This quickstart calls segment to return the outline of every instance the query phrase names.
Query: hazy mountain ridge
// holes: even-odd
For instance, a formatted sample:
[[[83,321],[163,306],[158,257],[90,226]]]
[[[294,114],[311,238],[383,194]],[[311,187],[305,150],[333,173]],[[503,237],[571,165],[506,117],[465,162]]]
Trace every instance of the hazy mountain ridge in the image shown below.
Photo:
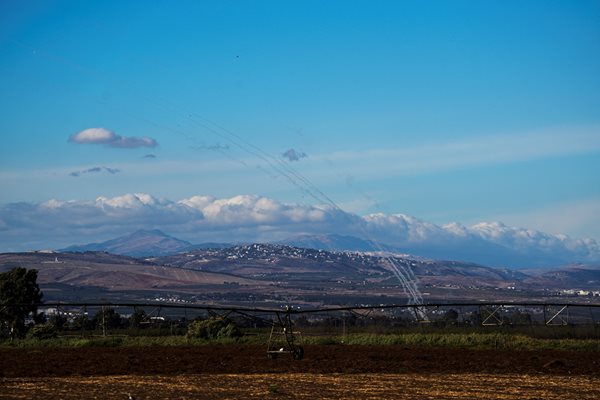
[[[470,249],[470,257],[464,254],[455,258],[446,256],[454,252],[443,247],[451,248],[454,244],[440,245],[438,247],[424,248],[419,243],[406,247],[397,247],[352,236],[333,234],[323,234],[319,235],[301,234],[271,243],[275,245],[285,245],[295,247],[328,251],[371,252],[384,252],[418,259],[425,254],[427,259],[460,261],[465,264],[480,265],[486,265],[496,268],[518,270],[513,265],[520,265],[528,258],[533,263],[524,267],[539,267],[542,259],[548,255],[540,256],[530,255],[515,256],[516,264],[496,262],[490,265],[484,263],[470,262],[468,258],[489,258],[497,255],[498,260],[506,260],[508,256],[503,246],[486,242],[479,238],[479,245]],[[111,253],[136,257],[158,257],[175,255],[200,249],[222,249],[233,247],[233,244],[213,242],[209,243],[192,244],[188,241],[178,239],[159,230],[139,230],[133,233],[99,243],[92,243],[84,245],[75,245],[59,250],[71,252],[102,251]],[[545,268],[549,270],[557,268],[570,263],[557,257],[556,265]]]
[[[0,272],[19,266],[38,269],[40,285],[50,300],[77,300],[96,301],[104,299],[145,301],[148,297],[181,296],[195,301],[255,303],[260,300],[266,307],[275,300],[333,304],[371,301],[382,302],[380,297],[390,297],[386,302],[404,302],[404,295],[400,283],[391,270],[390,263],[378,253],[316,250],[277,244],[257,244],[236,245],[228,248],[200,249],[168,256],[137,258],[101,252],[65,253],[44,253],[40,252],[0,254]],[[580,265],[551,270],[518,271],[453,261],[432,260],[404,255],[388,255],[399,269],[414,273],[418,285],[430,301],[524,298],[529,300],[581,289],[599,291],[600,268]]]
[[[138,257],[150,257],[153,263],[170,266],[252,276],[284,273],[288,276],[295,273],[337,274],[336,279],[345,279],[363,273],[370,275],[386,271],[389,275],[389,266],[381,262],[380,251],[393,252],[393,248],[350,236],[334,235],[303,235],[272,244],[243,244],[229,247],[225,244],[216,243],[200,245],[193,245],[186,241],[181,241],[158,230],[147,231],[142,230],[135,233],[101,243],[94,243],[89,245],[68,247],[63,251],[103,251]],[[400,255],[391,253],[391,257],[399,267],[413,269],[417,275],[425,277],[466,277],[495,281],[522,279],[524,275],[507,269],[492,268],[472,263],[464,263],[453,261],[435,261],[404,254]],[[294,246],[288,243],[299,244]]]
[[[75,245],[59,250],[62,252],[74,252],[101,251],[121,255],[126,255],[135,257],[154,256],[171,254],[186,251],[192,249],[193,245],[186,241],[178,239],[166,234],[159,230],[139,230],[131,234],[98,243],[92,243],[84,245]]]
[[[576,287],[600,291],[600,265],[569,265],[561,268],[546,270],[527,271],[528,277],[523,281],[526,283],[534,283],[538,285],[546,285],[550,287],[560,286],[569,287]]]
[[[471,243],[468,252],[457,252],[456,248],[462,247],[453,242],[457,240],[448,238],[446,244],[442,239],[435,246],[419,243],[414,243],[404,246],[395,246],[354,237],[334,234],[318,235],[310,235],[306,234],[289,238],[278,242],[295,246],[337,251],[389,252],[399,254],[405,254],[415,258],[419,255],[427,258],[439,260],[459,260],[465,264],[480,265],[487,265],[496,268],[518,270],[528,265],[540,267],[541,266],[547,269],[558,268],[562,265],[568,264],[569,260],[557,255],[555,264],[550,267],[546,265],[549,254],[544,252],[524,254],[519,254],[503,245],[491,242],[479,237],[472,237],[468,239]],[[469,262],[473,259],[491,259],[498,260],[490,265],[484,262]],[[448,257],[452,254],[456,257]],[[528,260],[532,264],[527,264]]]
[[[362,252],[383,251],[397,252],[399,250],[394,247],[359,238],[352,236],[333,234],[323,234],[317,235],[303,234],[287,238],[287,239],[275,242],[276,243],[297,247],[317,249],[331,251],[358,251]]]
[[[18,266],[39,269],[41,282],[48,284],[64,284],[76,287],[97,287],[145,290],[164,287],[192,285],[203,282],[196,274],[209,274],[217,283],[232,282],[292,282],[328,282],[332,283],[347,282],[368,282],[380,284],[398,284],[387,263],[379,256],[365,253],[335,252],[268,244],[251,244],[222,249],[195,250],[191,252],[168,256],[141,259],[102,252],[64,253],[0,253],[0,272]],[[415,259],[397,256],[392,259],[399,268],[410,269],[417,277],[430,283],[453,283],[456,278],[463,284],[470,281],[484,282],[488,285],[505,285],[510,281],[521,278],[522,274],[471,264]]]
[[[427,277],[429,281],[450,281],[455,277],[465,281],[471,279],[486,281],[491,285],[524,280],[528,276],[518,271],[489,267],[471,263],[431,260],[405,255],[388,255],[386,260],[378,253],[340,251],[329,251],[275,244],[251,244],[222,249],[199,250],[189,253],[150,259],[158,264],[217,272],[226,272],[249,276],[262,276],[314,272],[319,273],[322,279],[348,279],[352,280],[377,277],[395,281],[387,260],[391,259],[398,268],[409,270],[421,279]]]

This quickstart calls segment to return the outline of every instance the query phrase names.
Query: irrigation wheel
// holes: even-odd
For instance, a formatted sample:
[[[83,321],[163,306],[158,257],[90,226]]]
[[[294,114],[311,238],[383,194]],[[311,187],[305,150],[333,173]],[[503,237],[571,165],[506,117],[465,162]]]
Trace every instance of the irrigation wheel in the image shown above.
[[[298,360],[302,360],[304,355],[304,352],[303,347],[302,347],[299,346],[294,348],[292,353],[293,359]]]

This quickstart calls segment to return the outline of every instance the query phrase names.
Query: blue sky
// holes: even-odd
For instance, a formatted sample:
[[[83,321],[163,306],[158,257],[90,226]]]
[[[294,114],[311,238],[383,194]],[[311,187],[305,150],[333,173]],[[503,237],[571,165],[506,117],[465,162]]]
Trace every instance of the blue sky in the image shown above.
[[[226,198],[242,194],[265,196],[280,202],[313,205],[318,203],[270,166],[261,154],[267,153],[293,168],[347,211],[361,215],[378,212],[408,214],[433,223],[497,221],[579,238],[600,238],[600,3],[596,1],[449,1],[439,2],[379,1],[282,2],[278,1],[1,1],[0,6],[0,130],[0,204],[42,203],[51,199],[81,201],[140,192],[176,201],[200,194]],[[154,147],[83,143],[68,139],[89,128],[103,128],[122,139],[147,137],[159,144]],[[296,161],[285,160],[281,155],[289,149],[308,155]]]

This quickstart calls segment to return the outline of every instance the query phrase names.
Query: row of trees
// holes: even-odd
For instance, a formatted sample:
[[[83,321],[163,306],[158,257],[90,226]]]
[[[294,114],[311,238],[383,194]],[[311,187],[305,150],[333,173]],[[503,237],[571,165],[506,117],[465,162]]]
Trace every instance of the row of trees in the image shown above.
[[[45,335],[51,331],[60,331],[66,329],[80,329],[85,330],[139,327],[146,316],[144,310],[137,310],[128,318],[124,318],[111,308],[100,310],[91,318],[86,315],[77,316],[71,319],[64,315],[58,313],[46,316],[42,313],[38,313],[38,306],[42,301],[43,295],[37,283],[37,270],[18,267],[0,274],[0,337],[9,337],[13,339],[19,337],[24,337],[32,326],[37,325],[37,330]]]
[[[131,328],[139,328],[147,317],[144,310],[138,309],[134,310],[133,314],[127,318],[122,316],[112,308],[107,308],[100,310],[92,317],[83,314],[78,316],[68,318],[66,315],[58,313],[47,315],[38,312],[38,307],[42,302],[43,294],[37,283],[38,270],[16,267],[7,272],[0,273],[0,337],[8,337],[12,339],[26,336],[31,327],[37,327],[30,333],[34,335],[47,336],[63,330],[83,330],[88,331],[97,329],[104,330]]]
[[[69,316],[57,312],[47,316],[42,313],[38,313],[38,307],[41,303],[43,295],[37,283],[37,270],[18,267],[4,273],[0,273],[0,337],[8,337],[12,339],[25,336],[28,332],[30,336],[41,339],[55,337],[59,331],[74,330],[108,330],[134,328],[141,328],[148,320],[145,310],[137,309],[128,317],[121,316],[115,309],[107,307],[97,311],[94,316],[90,318],[85,314]],[[179,327],[187,330],[187,337],[210,339],[225,337],[236,337],[242,335],[237,326],[233,321],[226,318],[210,318],[206,320],[193,321],[187,328],[187,323]],[[173,321],[160,321],[152,326],[167,324],[172,328]]]

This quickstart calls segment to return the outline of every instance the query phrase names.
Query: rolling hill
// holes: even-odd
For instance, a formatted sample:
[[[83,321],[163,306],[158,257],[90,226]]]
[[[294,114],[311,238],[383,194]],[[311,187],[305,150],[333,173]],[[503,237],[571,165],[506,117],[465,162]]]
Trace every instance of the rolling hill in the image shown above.
[[[134,233],[99,243],[92,243],[84,245],[75,245],[59,250],[63,252],[77,252],[96,251],[107,252],[120,255],[125,255],[137,257],[164,255],[178,253],[192,248],[192,244],[186,241],[181,240],[168,235],[159,230],[139,230]]]
[[[397,278],[394,269],[398,269],[407,276],[414,276],[427,301],[502,299],[519,299],[546,298],[577,289],[598,290],[600,286],[600,269],[585,265],[579,265],[549,270],[519,271],[454,261],[433,260],[404,255],[376,252],[329,251],[276,244],[248,244],[219,248],[184,250],[195,247],[186,242],[179,241],[157,231],[144,231],[116,240],[93,245],[100,248],[132,253],[155,253],[155,256],[136,257],[112,254],[104,251],[5,253],[0,255],[0,273],[17,266],[39,269],[39,282],[48,299],[62,300],[69,299],[96,301],[106,298],[140,300],[156,297],[184,297],[190,301],[231,302],[238,304],[279,301],[311,302],[321,304],[354,304],[377,301],[383,297],[390,298],[395,303],[407,301],[401,283]],[[175,249],[182,251],[172,254]]]

